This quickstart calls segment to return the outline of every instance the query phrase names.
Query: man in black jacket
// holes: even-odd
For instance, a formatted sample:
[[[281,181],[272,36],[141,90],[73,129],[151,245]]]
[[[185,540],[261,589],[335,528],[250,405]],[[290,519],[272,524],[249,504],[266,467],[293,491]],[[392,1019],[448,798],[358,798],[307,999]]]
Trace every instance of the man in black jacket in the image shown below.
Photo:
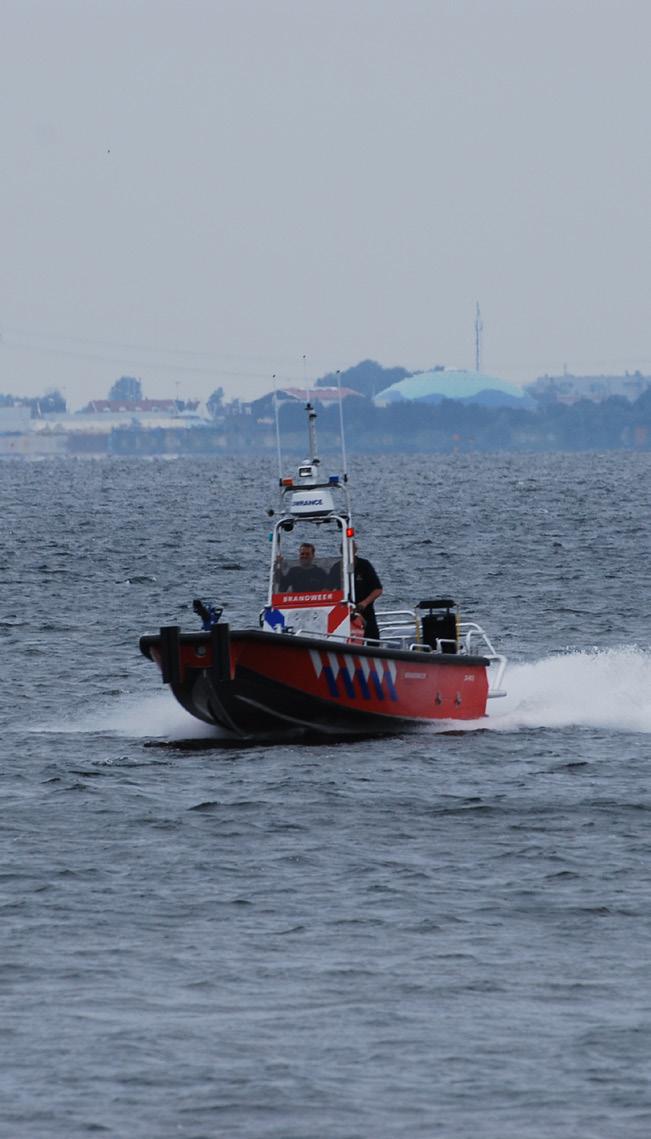
[[[357,543],[353,543],[356,609],[360,612],[365,624],[364,637],[370,639],[379,639],[379,632],[376,615],[374,609],[374,603],[381,595],[383,591],[381,582],[372,564],[366,559],[359,557],[357,553]]]

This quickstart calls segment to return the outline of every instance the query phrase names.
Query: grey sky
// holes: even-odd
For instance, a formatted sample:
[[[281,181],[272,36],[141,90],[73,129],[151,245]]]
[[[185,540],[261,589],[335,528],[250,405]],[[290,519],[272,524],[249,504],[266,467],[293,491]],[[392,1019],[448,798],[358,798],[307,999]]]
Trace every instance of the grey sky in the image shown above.
[[[522,383],[548,370],[651,370],[650,209],[651,6],[647,0],[320,0],[0,0],[0,135],[2,142],[0,296],[0,391],[37,394],[50,386],[63,387],[73,407],[99,396],[124,372],[142,377],[145,395],[206,396],[218,385],[245,399],[269,389],[273,372],[283,380],[308,378],[370,358],[415,369],[438,363],[472,367],[474,302],[483,308],[485,370]]]

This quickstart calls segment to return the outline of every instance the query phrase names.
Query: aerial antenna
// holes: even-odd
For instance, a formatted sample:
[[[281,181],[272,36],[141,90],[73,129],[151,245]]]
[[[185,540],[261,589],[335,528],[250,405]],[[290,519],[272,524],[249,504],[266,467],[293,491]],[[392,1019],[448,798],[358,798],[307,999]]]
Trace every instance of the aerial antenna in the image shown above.
[[[309,400],[306,404],[306,410],[308,414],[308,427],[310,451],[310,461],[315,465],[320,465],[320,460],[317,455],[316,432],[316,422],[317,414]]]
[[[481,372],[481,349],[482,347],[481,340],[483,328],[479,303],[477,302],[474,328],[475,336],[475,371]]]
[[[340,437],[341,439],[342,454],[343,476],[344,482],[348,482],[347,463],[344,426],[340,370],[336,371],[339,400]]]
[[[279,425],[279,415],[276,380],[276,374],[273,374],[273,399],[275,422],[279,478],[280,483],[282,480],[283,474],[281,448],[280,432]]]

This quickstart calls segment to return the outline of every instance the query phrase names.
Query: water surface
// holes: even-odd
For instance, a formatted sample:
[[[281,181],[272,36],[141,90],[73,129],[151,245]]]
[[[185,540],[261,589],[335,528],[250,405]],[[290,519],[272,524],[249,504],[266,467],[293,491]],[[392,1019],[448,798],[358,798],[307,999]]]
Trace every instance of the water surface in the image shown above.
[[[190,601],[201,594],[224,603],[231,624],[253,623],[264,600],[268,553],[265,507],[274,501],[275,465],[268,460],[0,463],[3,510],[0,580],[2,779],[0,982],[2,1015],[0,1133],[18,1139],[92,1136],[334,1139],[646,1137],[651,1129],[651,838],[651,649],[648,568],[650,456],[610,455],[357,458],[352,479],[360,551],[377,565],[390,607],[410,604],[433,592],[458,598],[463,616],[479,618],[510,661],[507,699],[493,702],[483,724],[359,744],[218,749],[179,746],[207,735],[173,701],[137,648],[138,635],[169,622],[197,628]]]

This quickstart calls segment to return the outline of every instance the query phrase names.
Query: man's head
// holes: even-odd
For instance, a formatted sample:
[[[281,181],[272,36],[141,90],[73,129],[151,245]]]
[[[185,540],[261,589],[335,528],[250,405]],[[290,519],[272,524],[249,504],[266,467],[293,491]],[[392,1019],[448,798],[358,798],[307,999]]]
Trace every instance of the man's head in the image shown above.
[[[315,549],[314,545],[308,542],[303,542],[299,548],[299,561],[301,565],[306,567],[311,565],[314,559],[315,553]]]

